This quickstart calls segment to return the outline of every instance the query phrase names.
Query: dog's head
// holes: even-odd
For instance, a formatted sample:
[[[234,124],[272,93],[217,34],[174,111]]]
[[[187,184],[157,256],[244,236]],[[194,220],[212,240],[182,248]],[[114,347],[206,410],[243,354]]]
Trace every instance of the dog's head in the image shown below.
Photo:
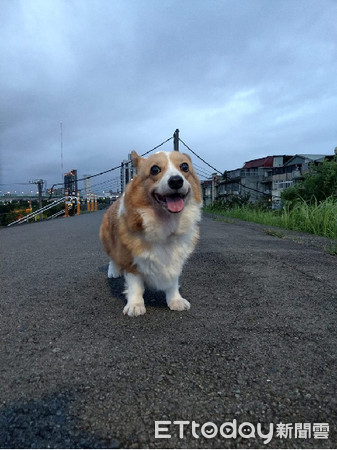
[[[200,183],[192,165],[191,159],[188,155],[176,151],[170,152],[159,152],[147,158],[141,158],[134,150],[132,153],[133,163],[137,170],[137,177],[149,200],[155,207],[163,209],[170,213],[178,213],[182,212],[191,199],[195,202],[201,204],[201,194]]]

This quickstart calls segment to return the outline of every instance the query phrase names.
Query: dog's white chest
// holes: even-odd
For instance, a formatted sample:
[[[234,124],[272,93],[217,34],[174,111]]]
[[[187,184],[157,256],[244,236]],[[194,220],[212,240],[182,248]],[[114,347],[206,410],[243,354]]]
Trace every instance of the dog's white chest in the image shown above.
[[[145,238],[146,242],[150,244],[150,249],[133,258],[138,270],[142,275],[147,284],[159,290],[165,290],[167,286],[171,285],[173,281],[178,279],[181,273],[183,265],[186,260],[193,251],[198,234],[198,222],[200,218],[200,205],[196,205],[191,202],[185,209],[183,214],[167,216],[167,214],[160,215],[145,211],[139,211],[143,220]]]
[[[174,279],[178,278],[181,273],[183,265],[186,260],[193,250],[193,246],[191,237],[183,237],[171,239],[169,238],[165,244],[153,244],[151,250],[145,251],[140,256],[136,257],[134,261],[137,265],[137,269],[142,275],[147,284],[159,290],[163,290],[167,284],[171,284]]]

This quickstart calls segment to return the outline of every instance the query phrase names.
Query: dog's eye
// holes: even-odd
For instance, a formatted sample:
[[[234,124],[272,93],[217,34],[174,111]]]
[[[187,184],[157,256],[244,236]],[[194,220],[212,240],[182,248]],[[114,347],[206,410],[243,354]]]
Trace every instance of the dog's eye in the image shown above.
[[[187,163],[183,163],[180,165],[180,169],[184,172],[188,172],[189,170],[189,165]]]
[[[150,171],[151,175],[156,176],[154,175],[158,175],[161,171],[160,167],[156,165],[152,166]]]

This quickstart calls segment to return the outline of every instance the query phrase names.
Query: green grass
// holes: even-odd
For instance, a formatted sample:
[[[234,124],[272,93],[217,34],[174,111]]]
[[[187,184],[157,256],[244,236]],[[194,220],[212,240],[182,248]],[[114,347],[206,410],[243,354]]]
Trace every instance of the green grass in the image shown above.
[[[325,247],[325,251],[331,255],[336,256],[337,256],[337,244],[332,244],[332,245]]]
[[[264,210],[255,208],[251,205],[239,206],[230,209],[220,205],[216,205],[204,208],[205,212],[213,213],[229,217],[276,227],[305,232],[330,238],[337,239],[337,201],[333,198],[329,198],[321,202],[316,202],[308,205],[305,201],[297,202],[292,208],[286,207],[281,211]]]

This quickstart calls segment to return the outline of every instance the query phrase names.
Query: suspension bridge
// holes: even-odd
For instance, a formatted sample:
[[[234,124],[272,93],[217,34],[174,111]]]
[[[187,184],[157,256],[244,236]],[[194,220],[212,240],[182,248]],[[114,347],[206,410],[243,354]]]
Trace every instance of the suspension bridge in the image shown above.
[[[80,215],[81,210],[88,211],[97,211],[97,194],[93,193],[96,190],[104,190],[112,192],[114,188],[115,195],[107,194],[111,197],[117,198],[124,189],[127,182],[131,179],[132,169],[132,160],[125,160],[119,165],[92,175],[87,175],[74,180],[74,184],[84,183],[85,188],[75,192],[65,193],[64,183],[54,183],[49,190],[50,193],[48,197],[44,196],[44,203],[49,202],[43,206],[43,199],[41,185],[43,180],[39,180],[39,190],[40,196],[16,196],[12,197],[8,195],[2,198],[7,202],[22,199],[29,200],[38,199],[40,204],[39,208],[23,216],[22,215],[8,224],[10,226],[26,223],[32,220],[43,219],[45,213],[51,210],[55,210],[49,215],[48,219],[51,219],[62,216],[68,217],[70,209]],[[212,173],[210,170],[221,173],[190,148],[179,136],[179,130],[177,129],[172,136],[162,142],[144,153],[140,156],[145,156],[161,148],[171,141],[173,141],[173,151],[179,151],[181,144],[198,159],[200,164],[194,163],[195,169],[200,179],[211,179]],[[91,180],[117,171],[120,170],[120,175],[108,180],[105,180],[91,185]],[[88,181],[90,180],[90,192],[87,191]],[[85,196],[80,194],[87,190]],[[62,204],[64,206],[61,210],[59,207]],[[59,195],[61,190],[64,195]]]
[[[54,183],[49,191],[48,204],[43,205],[42,188],[43,180],[33,181],[39,188],[39,208],[35,211],[29,211],[29,214],[22,216],[22,213],[14,220],[8,224],[8,226],[17,225],[28,222],[30,220],[44,219],[43,214],[60,206],[60,204],[64,204],[64,208],[58,208],[49,215],[48,219],[52,219],[61,216],[68,217],[70,209],[73,213],[80,214],[82,209],[81,204],[88,204],[83,210],[90,211],[97,210],[97,194],[93,194],[93,190],[108,190],[108,197],[112,200],[117,198],[124,190],[127,183],[131,179],[133,171],[132,161],[129,159],[123,161],[121,164],[92,175],[86,175],[80,178],[72,172],[66,175],[71,176],[73,181],[69,182],[71,187],[67,190],[64,183]],[[176,129],[173,135],[154,147],[140,155],[145,156],[159,149],[173,140],[173,151],[180,151],[180,143],[185,150],[189,152],[193,155],[194,159],[193,163],[197,174],[201,180],[207,180],[213,184],[214,176],[222,175],[222,172],[209,163],[180,138],[179,129]],[[236,180],[237,184],[241,185],[245,192],[252,192],[260,194],[269,198],[270,194],[250,186],[243,184],[240,180]],[[92,185],[91,180],[104,176],[120,169],[120,175],[100,182]],[[85,188],[78,191],[78,183],[83,183]],[[86,191],[85,198],[80,192]],[[231,179],[226,173],[226,181]],[[55,195],[57,197],[54,201],[52,200]],[[107,198],[106,191],[103,196]],[[59,195],[61,190],[63,195]],[[93,208],[92,203],[96,204]]]

